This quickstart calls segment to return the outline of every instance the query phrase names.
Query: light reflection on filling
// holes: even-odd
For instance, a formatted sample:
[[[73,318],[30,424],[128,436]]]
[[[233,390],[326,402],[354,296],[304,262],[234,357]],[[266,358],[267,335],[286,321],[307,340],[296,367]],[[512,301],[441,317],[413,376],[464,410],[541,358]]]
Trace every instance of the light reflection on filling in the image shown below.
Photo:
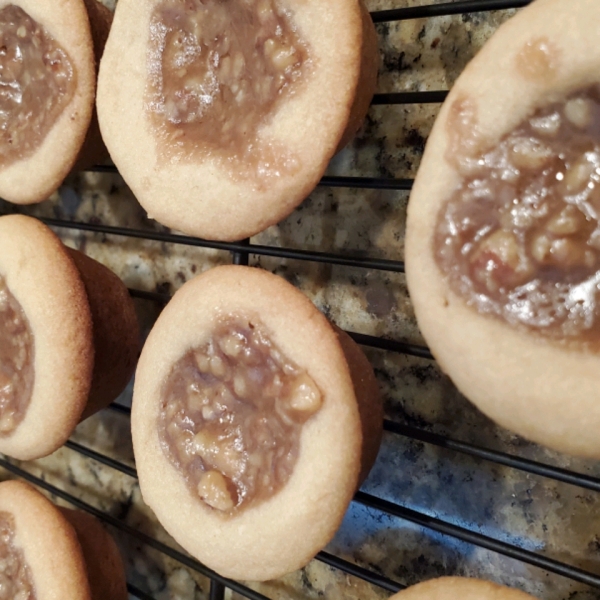
[[[30,401],[33,388],[34,376],[33,358],[34,354],[34,340],[28,321],[20,305],[8,288],[4,279],[0,275],[0,435],[7,435],[13,432],[24,417]]]
[[[228,159],[237,158],[254,163],[256,168],[278,157],[269,154],[258,142],[258,132],[285,97],[292,94],[309,61],[307,47],[300,37],[293,23],[292,15],[273,0],[165,0],[154,9],[151,21],[149,60],[149,106],[153,121],[161,139],[161,148],[166,147],[171,156],[184,160],[200,151]]]
[[[598,344],[600,329],[598,294],[600,278],[600,88],[593,86],[573,95],[563,102],[541,108],[509,134],[492,150],[482,155],[461,157],[458,166],[463,182],[439,213],[434,237],[434,253],[441,270],[448,275],[452,288],[480,311],[500,317],[515,325],[522,326],[553,338],[570,340],[589,345]]]
[[[231,316],[219,325],[206,345],[189,351],[175,364],[164,387],[158,429],[163,448],[170,461],[180,470],[192,492],[212,508],[229,513],[234,510],[272,497],[289,479],[296,463],[303,424],[320,409],[323,399],[320,391],[311,377],[288,358],[276,347],[260,323]]]
[[[20,548],[15,545],[15,525],[13,516],[6,512],[0,512],[0,600],[36,600],[36,596],[30,569]]]
[[[59,117],[74,95],[76,84],[76,73],[67,53],[49,33],[18,6],[8,5],[0,10],[0,166],[10,164],[18,160],[30,157],[40,146]]]

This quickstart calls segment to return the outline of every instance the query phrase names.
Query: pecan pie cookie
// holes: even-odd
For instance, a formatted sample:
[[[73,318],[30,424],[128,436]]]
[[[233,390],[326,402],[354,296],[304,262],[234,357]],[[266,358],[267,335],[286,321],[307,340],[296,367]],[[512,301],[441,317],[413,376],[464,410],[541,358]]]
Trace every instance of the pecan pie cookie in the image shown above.
[[[412,586],[392,596],[389,600],[455,600],[459,598],[463,600],[535,600],[534,597],[521,591],[503,586],[490,582],[476,579],[457,577],[442,577]]]
[[[93,0],[62,0],[58,3],[47,0],[0,0],[0,81],[3,91],[0,97],[0,197],[17,204],[28,204],[42,201],[55,191],[77,160],[89,128],[94,105],[96,72],[94,50],[100,55],[112,13]],[[95,135],[92,127],[89,146],[83,151],[82,161],[97,159],[93,146],[99,142],[97,125]],[[90,24],[97,29],[94,41]]]
[[[460,76],[442,108],[431,135],[410,198],[407,223],[406,260],[407,280],[419,325],[438,362],[462,392],[494,421],[536,442],[576,455],[600,457],[600,358],[600,313],[598,289],[600,282],[600,58],[595,25],[600,17],[600,4],[592,0],[536,0],[500,28]]]
[[[115,275],[105,267],[76,251],[66,248],[50,229],[35,219],[18,215],[0,217],[0,452],[22,459],[31,459],[47,455],[62,445],[78,422],[111,402],[125,387],[135,367],[139,341],[137,319],[127,289]]]
[[[126,600],[127,594],[123,565],[114,541],[97,521],[88,515],[56,507],[41,494],[28,484],[17,481],[0,482],[0,597],[7,600],[53,600],[59,598],[75,600]],[[101,581],[101,576],[111,581]]]
[[[98,110],[102,133],[113,160],[150,217],[180,231],[212,239],[233,240],[252,235],[287,216],[316,186],[333,154],[352,139],[365,116],[375,88],[379,60],[373,23],[361,0],[300,1],[296,0],[151,0],[147,2],[120,0],[100,69],[98,89]]]
[[[332,538],[353,495],[375,460],[382,432],[382,405],[373,371],[363,353],[345,333],[334,330],[327,320],[301,292],[279,277],[251,267],[228,266],[213,269],[184,284],[161,314],[143,349],[136,375],[132,414],[133,442],[142,495],[169,533],[190,553],[224,576],[250,580],[268,580],[302,567]]]

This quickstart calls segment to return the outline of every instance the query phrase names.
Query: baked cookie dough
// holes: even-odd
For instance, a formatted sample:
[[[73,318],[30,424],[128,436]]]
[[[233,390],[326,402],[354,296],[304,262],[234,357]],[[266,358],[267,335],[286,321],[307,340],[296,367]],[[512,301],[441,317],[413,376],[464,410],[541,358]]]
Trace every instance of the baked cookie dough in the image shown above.
[[[365,117],[375,88],[379,58],[374,25],[361,0],[300,1],[296,0],[190,0],[153,0],[141,3],[134,0],[120,0],[100,68],[98,87],[98,112],[102,134],[116,166],[152,219],[181,231],[210,239],[235,240],[255,234],[285,217],[315,188],[333,154],[351,140]]]
[[[127,587],[123,562],[116,543],[101,523],[97,519],[82,511],[60,508],[60,512],[73,528],[76,534],[86,566],[86,571],[91,593],[91,600],[128,600]]]
[[[77,156],[77,159],[71,171],[80,171],[105,162],[109,159],[109,153],[102,138],[98,121],[95,99],[95,88],[94,91],[94,101],[91,119],[82,147]],[[95,62],[95,76],[97,76],[100,62],[113,20],[113,12],[106,7],[100,0],[83,0],[88,14],[92,38]]]
[[[427,581],[410,587],[392,596],[389,600],[512,600],[535,600],[533,596],[517,590],[486,581],[476,579],[457,577],[444,577]]]
[[[57,598],[69,598],[75,600],[91,600],[90,590],[86,572],[86,567],[75,532],[54,505],[28,484],[15,481],[6,481],[0,484],[0,555],[2,562],[0,573],[1,589],[8,592],[5,598],[18,598],[22,594],[26,600],[43,600]]]
[[[14,203],[28,204],[42,201],[55,191],[76,162],[89,128],[95,97],[96,70],[90,21],[84,0],[63,0],[59,3],[48,0],[0,0],[0,81],[3,91],[0,95],[0,197]],[[95,23],[101,28],[108,18],[106,9],[97,9],[92,3],[96,0],[87,0],[92,8]]]
[[[51,230],[35,219],[19,215],[0,216],[0,452],[25,460],[41,457],[51,453],[63,444],[79,421],[107,405],[122,391],[133,373],[139,345],[139,333],[133,304],[123,283],[105,267],[76,251],[66,248]]]
[[[444,103],[428,142],[409,202],[406,244],[406,274],[419,325],[436,359],[461,392],[496,422],[535,442],[576,455],[600,458],[600,355],[600,312],[598,290],[600,278],[600,58],[594,23],[600,18],[600,4],[591,0],[536,0],[501,27],[464,71]]]
[[[303,294],[280,277],[255,268],[236,266],[215,267],[185,284],[163,311],[144,346],[136,374],[132,414],[132,436],[141,490],[144,498],[168,532],[192,555],[224,576],[248,580],[268,580],[300,568],[330,541],[341,521],[352,496],[374,462],[381,439],[382,405],[372,368],[356,344],[345,333],[335,329]]]

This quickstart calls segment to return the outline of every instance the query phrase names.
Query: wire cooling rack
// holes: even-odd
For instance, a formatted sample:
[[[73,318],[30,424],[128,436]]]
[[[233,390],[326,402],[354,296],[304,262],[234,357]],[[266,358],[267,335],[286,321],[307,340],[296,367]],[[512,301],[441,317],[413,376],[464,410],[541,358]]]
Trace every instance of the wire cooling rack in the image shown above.
[[[362,269],[404,273],[404,264],[399,261],[251,244],[249,240],[232,243],[214,242],[181,235],[57,219],[46,218],[41,220],[54,227],[229,251],[234,264],[248,264],[250,255],[324,263]],[[600,576],[588,571],[499,539],[378,497],[359,490],[352,501],[361,505],[410,522],[456,540],[506,556],[600,590]],[[386,419],[384,426],[388,432],[510,468],[596,492],[600,491],[600,479],[551,465],[457,440],[421,428]],[[266,596],[242,584],[220,576],[200,563],[111,515],[98,509],[0,457],[0,466],[76,507],[89,513],[141,543],[161,552],[190,569],[211,579],[209,598],[213,600],[223,599],[227,588],[253,600],[268,600]],[[372,12],[372,19],[376,23],[523,7],[530,0],[464,0],[424,6]],[[400,591],[404,586],[374,570],[362,567],[327,552],[320,552],[315,558],[334,568],[392,592]],[[410,190],[413,180],[405,179],[326,176],[320,182],[321,186],[375,189]],[[393,353],[400,353],[432,360],[431,354],[426,347],[352,332],[347,332],[360,344]],[[376,94],[372,103],[381,105],[398,104],[441,103],[447,95],[445,91]],[[70,440],[66,445],[69,449],[132,478],[138,477],[134,468]],[[169,299],[168,295],[132,289],[131,296],[165,304]],[[145,600],[153,600],[152,596],[128,583],[129,595]],[[130,416],[130,408],[114,403],[108,409]],[[95,171],[117,172],[113,167],[95,167]]]

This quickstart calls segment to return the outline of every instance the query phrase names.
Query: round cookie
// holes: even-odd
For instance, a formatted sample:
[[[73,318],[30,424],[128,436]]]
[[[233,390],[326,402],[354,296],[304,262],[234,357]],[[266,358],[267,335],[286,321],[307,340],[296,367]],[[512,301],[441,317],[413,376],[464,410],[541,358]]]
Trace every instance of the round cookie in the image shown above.
[[[33,339],[33,381],[30,399],[23,418],[12,430],[0,436],[0,451],[16,458],[27,460],[50,454],[64,443],[79,421],[111,402],[126,385],[134,369],[139,343],[137,322],[132,302],[124,285],[113,273],[98,263],[65,247],[51,230],[35,219],[18,215],[0,217],[0,277],[22,310]]]
[[[73,85],[72,93],[65,90],[54,95],[47,91],[46,99],[55,99],[58,112],[48,130],[34,146],[26,151],[20,150],[21,155],[10,159],[0,166],[0,197],[17,204],[29,204],[42,201],[55,191],[74,165],[86,137],[94,107],[96,71],[90,22],[84,0],[61,0],[57,2],[33,0],[0,0],[0,11],[15,5],[37,23],[61,50],[53,50],[44,59],[44,64],[65,64],[65,73],[71,72],[70,79]],[[11,39],[4,42],[9,50],[0,59],[4,64],[4,77],[9,78],[13,68],[10,58],[15,42]],[[31,136],[32,132],[27,128],[15,138],[3,139],[6,148],[24,147],[19,141],[20,135]],[[41,99],[40,92],[36,92],[36,98]],[[27,84],[23,83],[26,97]]]
[[[335,331],[326,319],[302,293],[281,278],[255,268],[235,266],[213,268],[185,284],[166,307],[150,334],[142,352],[136,374],[132,412],[132,434],[140,485],[145,502],[151,507],[167,531],[189,552],[206,565],[227,577],[250,580],[268,580],[302,567],[329,542],[339,525],[359,482],[373,463],[381,439],[382,419],[381,401],[373,373],[364,356],[349,337]],[[267,335],[276,351],[305,375],[320,391],[322,402],[301,428],[297,456],[289,477],[274,494],[231,510],[218,510],[204,502],[187,482],[167,451],[159,425],[172,400],[165,400],[174,365],[212,339],[225,319],[247,319],[249,328]],[[230,449],[222,449],[220,457],[230,458]],[[271,448],[268,437],[262,445]]]
[[[21,558],[28,567],[28,580],[33,586],[36,600],[53,600],[57,598],[68,598],[74,600],[92,600],[83,555],[74,530],[56,507],[37,491],[27,484],[16,481],[0,482],[0,517],[8,516],[12,532],[10,544],[22,553]],[[3,527],[3,544],[7,542]]]
[[[427,581],[410,587],[392,596],[389,600],[455,600],[459,598],[463,600],[534,600],[533,596],[517,590],[486,581],[459,577],[444,577]]]
[[[600,51],[597,46],[595,22],[600,18],[600,5],[592,0],[577,0],[567,3],[557,0],[536,0],[500,28],[471,62],[457,81],[442,108],[429,139],[409,202],[406,241],[406,270],[408,286],[420,328],[436,359],[461,392],[497,423],[529,439],[564,452],[591,457],[600,457],[600,387],[598,383],[599,358],[596,350],[554,340],[496,317],[480,313],[455,291],[449,281],[448,271],[443,272],[435,258],[434,241],[438,218],[452,194],[464,181],[457,164],[459,157],[474,158],[498,147],[500,141],[538,110],[558,102],[599,81]]]
[[[225,90],[238,90],[238,82],[223,84],[227,75],[216,74],[217,84],[207,76],[200,85],[195,80],[170,97],[158,90],[154,96],[149,96],[150,78],[158,77],[160,86],[168,77],[155,74],[162,69],[149,50],[160,36],[161,25],[153,22],[154,11],[168,5],[168,0],[140,3],[133,0],[120,0],[99,72],[98,91],[98,112],[102,134],[115,164],[151,218],[180,231],[210,239],[235,240],[255,234],[287,216],[316,186],[334,153],[353,137],[365,116],[375,88],[379,56],[373,23],[361,0],[332,0],[326,3],[314,1],[277,0],[274,4],[279,19],[287,19],[289,35],[296,40],[297,55],[306,54],[297,75],[288,70],[289,80],[272,99],[274,103],[225,147],[216,132],[203,130],[194,140],[180,122],[194,121],[188,116],[172,116],[172,104],[196,85],[210,90],[193,102],[226,107],[217,109],[197,108],[197,123],[218,123],[223,114],[235,123],[247,116],[237,105],[230,109]],[[226,28],[232,19],[225,14],[223,30],[210,22],[206,27],[216,27],[214,39],[224,40],[223,53],[233,41]],[[247,51],[236,76],[243,81],[245,69],[263,60],[262,55],[252,59]],[[248,80],[267,83],[275,76],[250,74]],[[238,6],[233,12],[241,11],[247,5],[257,10],[266,3],[257,1]],[[177,128],[163,136],[163,128],[177,121]],[[247,22],[235,25],[246,35]],[[217,2],[206,9],[208,15],[219,7]],[[217,51],[217,62],[230,58]],[[206,3],[192,3],[196,13]],[[158,44],[159,59],[164,48]],[[229,126],[223,123],[223,137]]]

